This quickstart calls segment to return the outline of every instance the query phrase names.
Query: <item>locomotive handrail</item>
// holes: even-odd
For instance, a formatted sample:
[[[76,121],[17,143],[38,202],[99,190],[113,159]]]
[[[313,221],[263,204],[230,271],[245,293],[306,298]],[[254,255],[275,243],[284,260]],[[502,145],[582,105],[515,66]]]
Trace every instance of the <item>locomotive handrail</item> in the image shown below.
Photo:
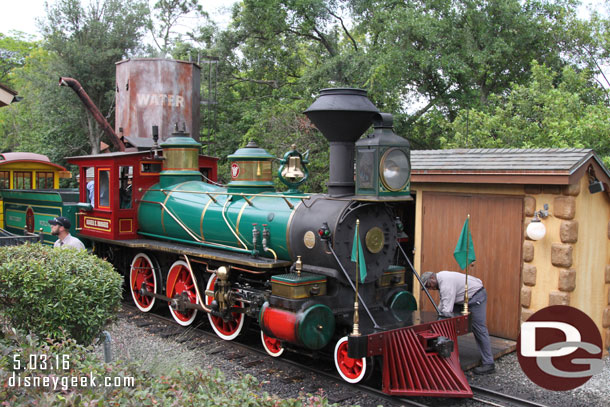
[[[310,199],[312,197],[309,195],[295,195],[277,194],[273,195],[265,193],[246,193],[232,192],[210,191],[197,191],[181,190],[155,189],[148,189],[145,191],[167,192],[178,193],[176,192],[183,193],[203,194],[220,195],[246,196],[250,197],[259,196],[261,197],[280,198],[306,199]]]
[[[431,295],[423,283],[419,275],[416,271],[413,265],[403,249],[397,239],[396,243],[398,247],[407,261],[412,270],[413,274],[415,275],[430,301],[436,310],[438,315],[442,315],[438,307],[435,302],[432,298]]]
[[[359,300],[369,317],[373,323],[375,329],[381,329],[381,328],[373,317],[364,300],[356,289],[347,272],[343,266],[335,252],[330,244],[327,245],[344,274],[348,282],[358,297]]]
[[[244,198],[251,206],[253,206],[252,202],[247,197],[258,197],[279,198],[283,199],[290,209],[294,209],[294,205],[288,201],[288,198],[304,200],[312,198],[310,195],[287,195],[283,194],[279,195],[272,195],[263,193],[253,194],[248,193],[226,192],[193,191],[185,190],[175,191],[177,190],[157,189],[147,189],[147,191],[152,191],[172,194],[178,192],[182,193],[197,194],[207,195],[216,203],[217,203],[216,199],[212,196],[217,195],[239,196]]]

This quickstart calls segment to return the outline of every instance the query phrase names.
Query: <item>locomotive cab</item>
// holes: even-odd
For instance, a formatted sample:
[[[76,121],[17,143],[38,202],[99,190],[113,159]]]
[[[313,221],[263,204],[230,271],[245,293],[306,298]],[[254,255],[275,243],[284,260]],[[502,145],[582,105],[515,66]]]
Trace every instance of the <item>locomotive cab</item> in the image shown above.
[[[80,211],[77,215],[77,230],[85,237],[119,240],[136,239],[139,227],[137,216],[138,204],[147,189],[159,182],[164,163],[175,163],[174,157],[182,156],[169,151],[169,157],[164,161],[162,151],[120,152],[68,158],[68,162],[79,166],[80,183],[79,188],[79,201]],[[193,166],[197,177],[200,181],[204,173],[209,180],[215,181],[217,172],[217,158],[195,154]]]

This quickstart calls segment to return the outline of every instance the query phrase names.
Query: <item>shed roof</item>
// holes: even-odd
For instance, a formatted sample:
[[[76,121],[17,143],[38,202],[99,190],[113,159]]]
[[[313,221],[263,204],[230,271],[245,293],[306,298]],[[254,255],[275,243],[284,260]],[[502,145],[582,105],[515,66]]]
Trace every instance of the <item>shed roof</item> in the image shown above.
[[[604,178],[603,182],[610,182],[610,173],[604,166],[601,160],[592,149],[562,148],[546,148],[542,149],[459,149],[437,150],[411,150],[412,182],[451,182],[484,183],[539,184],[553,184],[566,185],[574,182],[581,177],[591,164],[596,176]]]

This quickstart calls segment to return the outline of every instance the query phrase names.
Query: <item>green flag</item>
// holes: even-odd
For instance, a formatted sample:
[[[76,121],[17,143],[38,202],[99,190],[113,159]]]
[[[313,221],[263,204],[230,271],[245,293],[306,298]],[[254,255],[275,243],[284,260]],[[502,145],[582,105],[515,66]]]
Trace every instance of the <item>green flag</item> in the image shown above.
[[[469,227],[469,222],[468,217],[464,224],[458,241],[454,252],[454,256],[461,269],[465,270],[468,265],[476,260],[474,248],[472,238]],[[465,259],[468,254],[468,261]]]
[[[361,243],[358,233],[358,226],[355,231],[352,252],[351,261],[356,262],[359,266],[360,281],[363,283],[367,275],[366,266]]]

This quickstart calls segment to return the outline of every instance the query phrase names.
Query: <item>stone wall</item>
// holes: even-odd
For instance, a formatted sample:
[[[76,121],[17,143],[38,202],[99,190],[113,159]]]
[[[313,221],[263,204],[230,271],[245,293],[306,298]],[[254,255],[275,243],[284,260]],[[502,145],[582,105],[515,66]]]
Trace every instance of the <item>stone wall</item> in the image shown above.
[[[610,264],[605,265],[604,293],[606,294],[601,305],[598,298],[586,297],[592,291],[599,290],[602,280],[600,266],[608,262],[608,249],[597,252],[593,250],[592,240],[597,244],[599,239],[599,230],[592,231],[591,222],[604,222],[604,229],[607,221],[607,239],[603,247],[610,247],[610,221],[605,213],[591,213],[592,200],[608,199],[601,194],[589,194],[586,185],[586,176],[578,183],[562,187],[526,186],[524,201],[524,231],[521,300],[522,311],[521,320],[526,321],[533,313],[546,306],[555,305],[569,305],[577,307],[591,316],[600,328],[606,355],[610,344]],[[531,241],[525,231],[535,212],[543,208],[544,203],[549,203],[549,217],[542,220],[547,230],[545,237],[538,241]],[[598,266],[594,267],[584,260],[593,257]],[[579,231],[579,220],[585,223],[585,227]],[[591,237],[586,234],[596,234]],[[599,314],[603,308],[603,315]]]

